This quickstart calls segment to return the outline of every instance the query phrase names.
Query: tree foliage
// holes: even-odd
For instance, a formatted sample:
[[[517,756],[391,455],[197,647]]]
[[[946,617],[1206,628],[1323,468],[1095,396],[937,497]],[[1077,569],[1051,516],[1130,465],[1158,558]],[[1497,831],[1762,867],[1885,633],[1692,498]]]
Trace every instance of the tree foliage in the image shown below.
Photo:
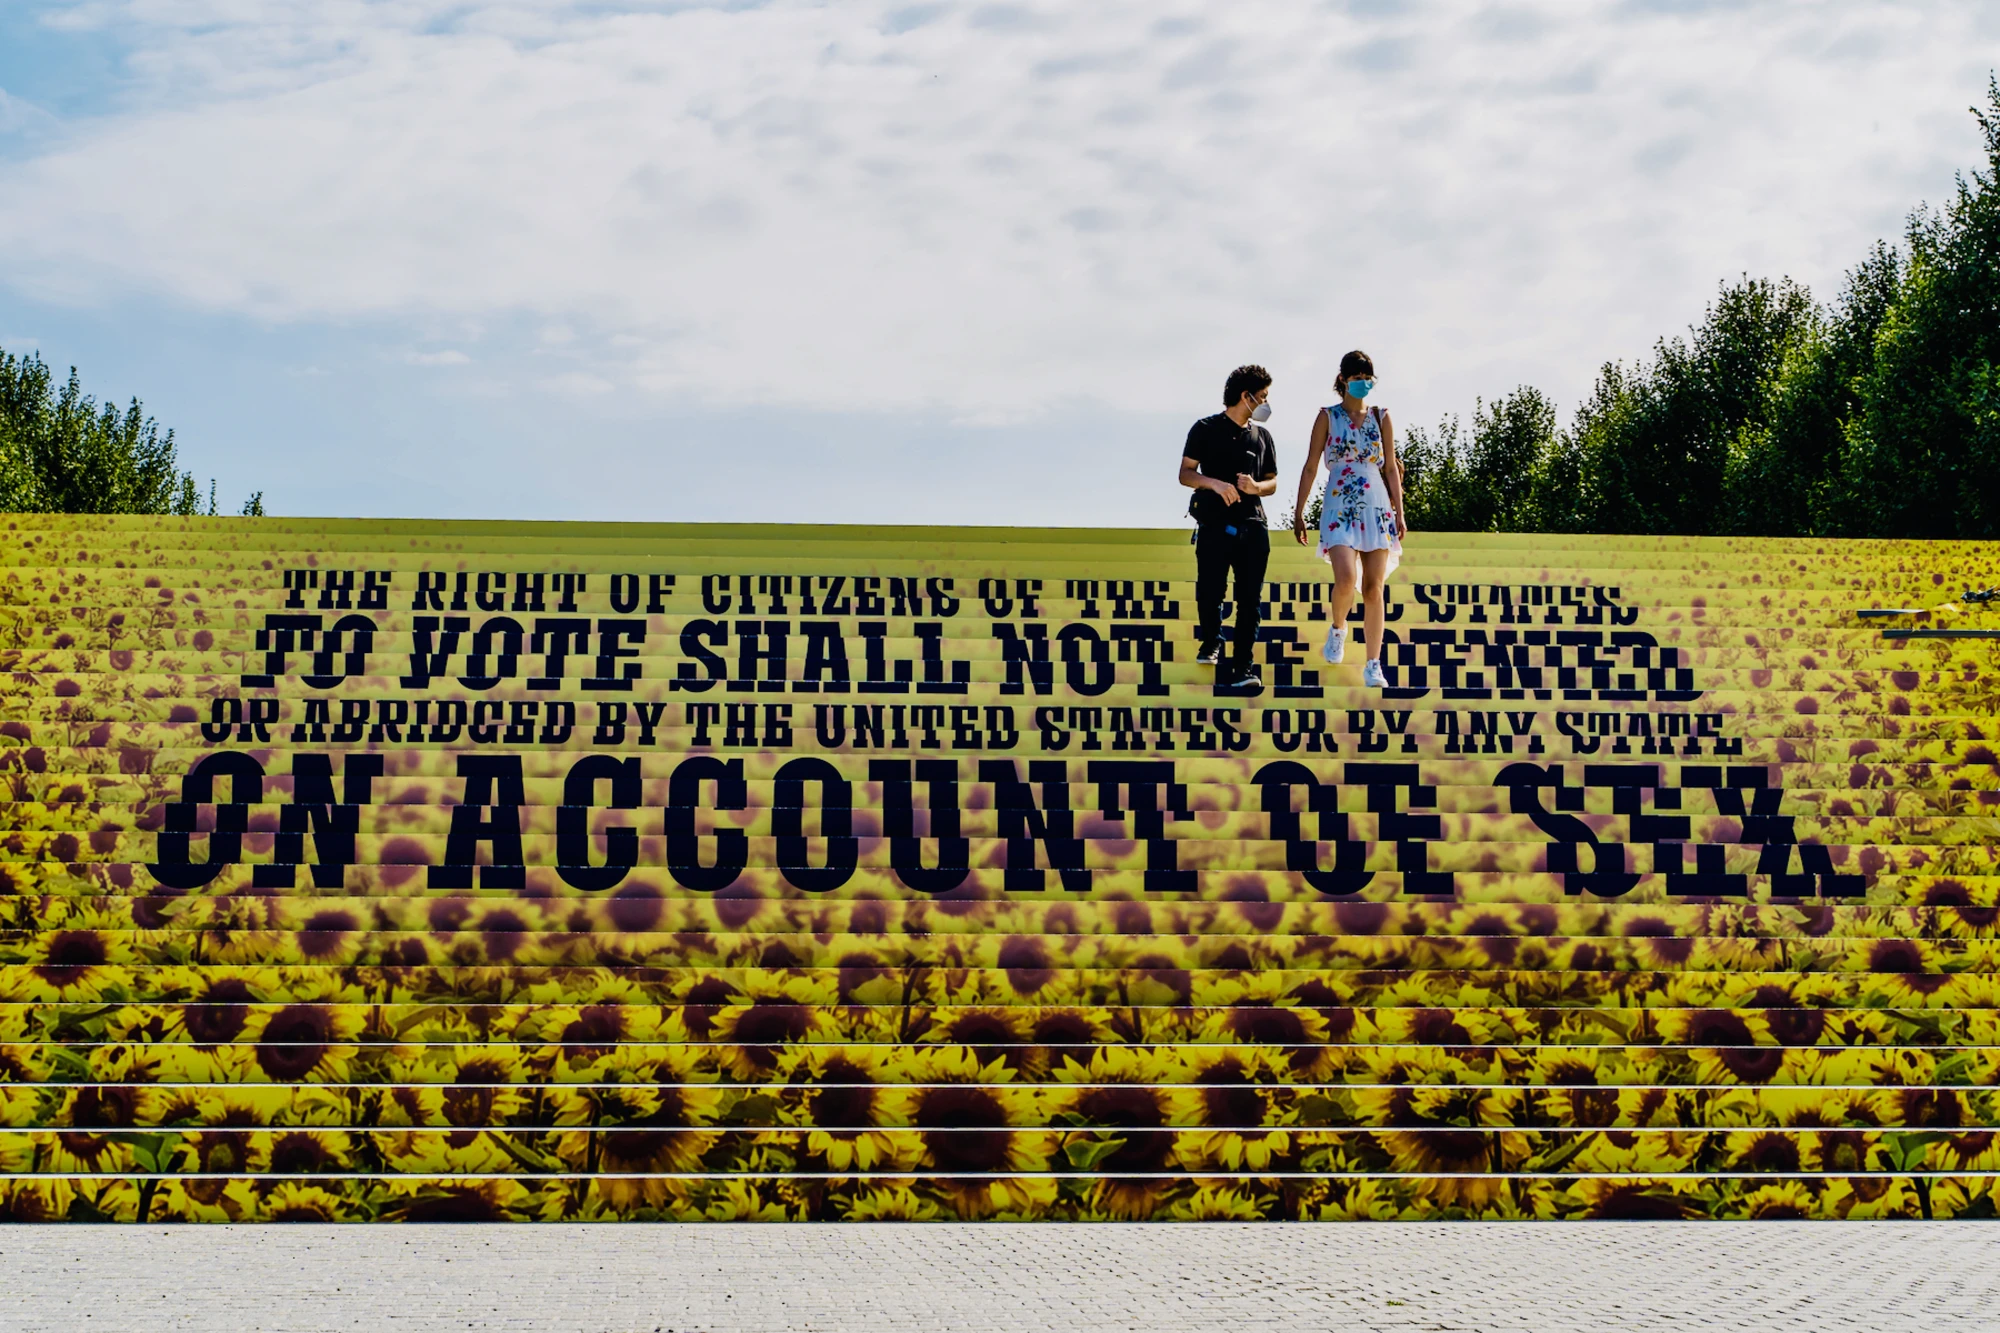
[[[1958,179],[1955,196],[1939,212],[1921,208],[1911,219],[1900,251],[1879,243],[1848,276],[1840,295],[1824,306],[1792,280],[1743,279],[1726,285],[1688,336],[1660,340],[1649,359],[1606,364],[1567,428],[1557,429],[1554,407],[1531,386],[1477,408],[1469,435],[1451,418],[1433,432],[1412,431],[1405,446],[1407,508],[1415,529],[1987,538],[2000,536],[2000,223],[2000,80],[1993,80],[1986,110],[1973,110],[1985,138],[1986,166]]]
[[[75,368],[60,385],[39,355],[21,358],[0,351],[0,512],[31,512],[162,514],[215,514],[214,483],[204,498],[193,476],[179,468],[172,430],[163,431],[134,398],[123,411],[84,394]],[[244,504],[244,514],[262,514],[261,491]]]
[[[1458,419],[1447,419],[1434,435],[1418,427],[1399,448],[1405,471],[1406,510],[1413,528],[1420,530],[1442,528],[1479,531],[1543,530],[1547,525],[1543,509],[1548,497],[1533,480],[1550,476],[1558,443],[1555,405],[1537,389],[1525,386],[1492,404],[1478,403],[1469,440],[1463,437]]]

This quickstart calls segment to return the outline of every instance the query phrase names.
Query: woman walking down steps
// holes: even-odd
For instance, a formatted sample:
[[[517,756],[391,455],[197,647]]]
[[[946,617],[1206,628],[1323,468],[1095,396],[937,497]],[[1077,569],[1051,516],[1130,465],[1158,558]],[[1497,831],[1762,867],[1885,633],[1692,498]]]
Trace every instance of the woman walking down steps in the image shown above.
[[[1308,497],[1324,454],[1328,473],[1321,508],[1319,551],[1334,573],[1330,626],[1322,652],[1327,663],[1337,665],[1344,660],[1347,618],[1358,586],[1364,603],[1365,686],[1379,688],[1387,685],[1380,661],[1385,614],[1384,590],[1387,577],[1400,561],[1402,536],[1408,533],[1403,511],[1402,470],[1396,453],[1393,425],[1386,410],[1364,404],[1376,382],[1375,368],[1367,353],[1357,350],[1343,356],[1335,384],[1341,401],[1322,409],[1316,418],[1298,486],[1293,523],[1295,538],[1306,544],[1305,519]]]

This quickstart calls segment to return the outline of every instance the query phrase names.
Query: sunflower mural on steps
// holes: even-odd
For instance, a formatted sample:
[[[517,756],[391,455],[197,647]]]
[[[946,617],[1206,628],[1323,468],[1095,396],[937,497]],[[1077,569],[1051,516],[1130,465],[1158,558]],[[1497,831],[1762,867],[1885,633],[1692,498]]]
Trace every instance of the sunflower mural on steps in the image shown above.
[[[1221,697],[1194,658],[1187,548],[1174,533],[11,517],[0,575],[0,1218],[91,1221],[1836,1218],[1993,1216],[2000,1169],[2000,697],[1975,611],[1933,620],[1958,582],[1997,583],[2000,545],[1432,535],[1411,548],[1391,590],[1383,691],[1323,662],[1324,570],[1278,555],[1263,608],[1262,695]]]

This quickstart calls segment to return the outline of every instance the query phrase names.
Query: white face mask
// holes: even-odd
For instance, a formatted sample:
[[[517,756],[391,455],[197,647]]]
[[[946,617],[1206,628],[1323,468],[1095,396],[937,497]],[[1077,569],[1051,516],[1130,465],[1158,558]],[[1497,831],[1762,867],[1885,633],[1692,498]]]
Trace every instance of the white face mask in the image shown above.
[[[1250,421],[1261,422],[1268,420],[1271,415],[1271,409],[1268,402],[1257,404],[1250,415]]]

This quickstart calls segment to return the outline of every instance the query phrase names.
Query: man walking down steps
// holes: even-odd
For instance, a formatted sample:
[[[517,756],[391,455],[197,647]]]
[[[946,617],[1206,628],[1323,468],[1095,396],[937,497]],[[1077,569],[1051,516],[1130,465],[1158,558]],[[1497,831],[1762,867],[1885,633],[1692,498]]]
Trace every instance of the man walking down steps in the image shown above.
[[[1260,365],[1240,365],[1226,378],[1223,412],[1197,421],[1189,431],[1180,463],[1179,482],[1193,491],[1188,511],[1196,519],[1198,662],[1217,664],[1216,689],[1221,694],[1256,695],[1263,689],[1253,658],[1258,632],[1263,581],[1269,557],[1268,533],[1261,498],[1275,491],[1277,470],[1273,436],[1260,424],[1271,415],[1267,400],[1272,376]],[[1233,570],[1236,618],[1226,659],[1221,650],[1221,608]]]

